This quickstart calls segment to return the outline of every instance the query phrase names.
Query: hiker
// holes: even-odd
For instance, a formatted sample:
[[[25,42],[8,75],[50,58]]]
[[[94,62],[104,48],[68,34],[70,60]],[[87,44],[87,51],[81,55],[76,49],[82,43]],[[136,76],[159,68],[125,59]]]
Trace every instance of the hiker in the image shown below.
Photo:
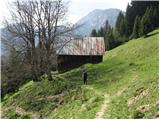
[[[84,84],[87,84],[87,78],[88,76],[87,72],[83,72],[83,78]]]

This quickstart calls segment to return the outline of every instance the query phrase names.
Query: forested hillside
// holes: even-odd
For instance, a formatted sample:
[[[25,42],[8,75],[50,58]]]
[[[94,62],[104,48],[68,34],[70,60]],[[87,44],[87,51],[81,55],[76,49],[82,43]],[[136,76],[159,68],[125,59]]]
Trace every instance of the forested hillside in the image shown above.
[[[104,9],[106,10],[100,9],[96,9],[91,12],[84,17],[79,20],[76,24],[77,26],[80,25],[82,26],[76,30],[76,34],[83,36],[89,36],[90,33],[92,29],[96,29],[96,30],[100,29],[100,27],[104,25],[106,20],[108,20],[109,24],[114,27],[118,16],[119,12],[123,12],[121,10],[113,8],[109,8],[111,9]]]
[[[106,50],[110,50],[122,44],[123,44],[129,40],[130,40],[133,38],[137,38],[145,35],[146,37],[147,33],[148,33],[155,29],[159,27],[159,1],[131,1],[130,5],[129,3],[126,9],[125,16],[121,11],[118,16],[114,28],[113,26],[111,27],[110,23],[106,19],[105,25],[101,26],[101,28],[97,30],[95,29],[92,30],[90,35],[93,36],[103,36],[105,39]]]

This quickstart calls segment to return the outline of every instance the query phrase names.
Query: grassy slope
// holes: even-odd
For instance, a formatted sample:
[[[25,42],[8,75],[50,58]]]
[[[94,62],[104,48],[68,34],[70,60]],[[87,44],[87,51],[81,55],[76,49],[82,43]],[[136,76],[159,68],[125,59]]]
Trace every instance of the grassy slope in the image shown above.
[[[155,104],[158,99],[158,34],[158,30],[151,32],[156,34],[146,38],[140,38],[129,42],[106,53],[104,57],[104,61],[102,63],[93,65],[89,64],[82,66],[88,71],[89,77],[89,82],[87,86],[82,84],[81,77],[82,72],[80,68],[75,69],[71,71],[61,74],[57,74],[54,81],[47,81],[44,75],[42,82],[30,82],[20,88],[20,90],[12,95],[8,95],[2,103],[2,117],[5,118],[95,118],[96,113],[99,111],[104,99],[103,94],[109,94],[110,103],[108,103],[107,108],[103,117],[108,118],[133,118],[139,116],[146,118],[152,118],[158,110],[158,106]],[[137,110],[141,105],[149,105],[149,110],[142,114],[138,113]],[[133,98],[137,98],[132,104],[128,105],[128,101],[135,99]]]

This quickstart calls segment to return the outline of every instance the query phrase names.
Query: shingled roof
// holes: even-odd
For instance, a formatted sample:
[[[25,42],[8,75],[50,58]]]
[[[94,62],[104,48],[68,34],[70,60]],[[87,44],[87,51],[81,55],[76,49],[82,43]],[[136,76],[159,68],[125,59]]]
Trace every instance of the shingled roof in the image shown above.
[[[105,51],[105,49],[104,38],[102,37],[86,37],[82,39],[74,39],[69,42],[63,47],[59,53],[59,55],[103,55]]]

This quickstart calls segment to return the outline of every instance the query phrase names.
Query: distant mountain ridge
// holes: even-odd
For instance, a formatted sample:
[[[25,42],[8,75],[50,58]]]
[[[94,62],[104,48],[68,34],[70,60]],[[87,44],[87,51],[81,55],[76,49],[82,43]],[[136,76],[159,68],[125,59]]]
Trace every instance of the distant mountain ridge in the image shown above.
[[[76,33],[83,36],[87,36],[91,33],[92,29],[99,29],[103,24],[104,26],[105,21],[108,20],[109,24],[112,26],[114,26],[116,22],[116,20],[118,16],[118,15],[121,10],[112,8],[103,10],[99,9],[96,9],[91,12],[77,22],[76,25],[83,25],[78,29],[77,29]]]

